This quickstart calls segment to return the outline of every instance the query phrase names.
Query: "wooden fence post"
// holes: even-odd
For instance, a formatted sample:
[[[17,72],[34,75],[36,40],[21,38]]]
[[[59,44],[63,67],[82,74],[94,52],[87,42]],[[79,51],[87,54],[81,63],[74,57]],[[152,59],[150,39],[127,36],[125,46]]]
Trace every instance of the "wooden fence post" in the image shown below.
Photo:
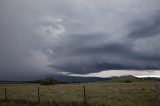
[[[156,84],[156,90],[157,98],[159,101],[160,97],[160,83],[158,81]]]
[[[37,91],[38,95],[38,101],[40,104],[40,94],[39,87],[37,87],[38,93]]]
[[[83,88],[84,100],[84,104],[86,104],[86,89],[84,84]]]
[[[5,88],[4,90],[5,96],[4,94],[5,98],[4,98],[6,102],[7,98],[7,88]]]

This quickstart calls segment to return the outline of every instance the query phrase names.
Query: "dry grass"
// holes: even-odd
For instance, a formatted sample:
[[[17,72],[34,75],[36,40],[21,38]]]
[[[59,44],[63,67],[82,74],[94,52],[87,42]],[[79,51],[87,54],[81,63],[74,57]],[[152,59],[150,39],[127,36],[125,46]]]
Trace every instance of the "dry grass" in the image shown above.
[[[37,85],[26,84],[22,85],[0,85],[0,106],[10,106],[12,103],[12,106],[82,106],[84,105],[83,90],[83,84],[64,84],[52,86],[43,86]],[[157,99],[156,94],[154,91],[155,87],[155,83],[132,83],[128,84],[122,83],[113,83],[115,84],[109,83],[111,84],[103,83],[92,83],[88,84],[85,84],[86,88],[86,90],[87,106],[160,106],[160,104]],[[38,98],[37,97],[37,86],[41,87],[40,88],[40,92],[41,102],[37,103]],[[8,100],[4,102],[4,88],[7,88],[7,96]]]

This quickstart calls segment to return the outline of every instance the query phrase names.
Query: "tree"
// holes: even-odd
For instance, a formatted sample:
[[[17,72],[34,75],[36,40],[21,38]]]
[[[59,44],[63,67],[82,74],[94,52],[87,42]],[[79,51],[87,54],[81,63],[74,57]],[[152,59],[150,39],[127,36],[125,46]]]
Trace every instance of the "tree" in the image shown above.
[[[133,82],[129,80],[125,80],[125,83],[131,83]]]
[[[54,79],[50,77],[46,78],[41,81],[41,85],[52,85],[59,84],[57,83],[59,82]]]

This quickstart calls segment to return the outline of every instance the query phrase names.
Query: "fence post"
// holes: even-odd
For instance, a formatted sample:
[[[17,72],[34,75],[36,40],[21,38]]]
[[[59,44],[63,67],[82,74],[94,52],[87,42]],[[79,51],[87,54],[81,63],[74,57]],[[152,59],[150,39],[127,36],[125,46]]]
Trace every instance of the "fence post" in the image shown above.
[[[37,91],[38,95],[38,101],[40,104],[40,94],[39,87],[37,87],[38,93]]]
[[[160,99],[159,95],[160,97],[160,83],[158,81],[156,84],[156,89],[157,97],[158,101]]]
[[[4,98],[6,102],[7,98],[7,88],[4,89],[5,95],[4,96],[6,97]]]
[[[83,88],[84,100],[84,104],[86,104],[86,89],[84,84]]]

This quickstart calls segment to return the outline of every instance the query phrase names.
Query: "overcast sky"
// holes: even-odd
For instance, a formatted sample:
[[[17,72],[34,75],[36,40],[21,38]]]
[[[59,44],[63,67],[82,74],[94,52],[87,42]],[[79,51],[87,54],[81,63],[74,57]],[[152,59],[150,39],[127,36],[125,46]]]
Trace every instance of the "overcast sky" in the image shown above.
[[[129,73],[130,70],[144,70],[141,72],[147,73],[147,71],[155,73],[160,69],[160,0],[0,0],[0,80],[10,80],[8,79],[17,80],[35,79],[46,74],[49,74],[65,72],[76,74],[83,74],[94,73],[106,70],[125,70]]]

